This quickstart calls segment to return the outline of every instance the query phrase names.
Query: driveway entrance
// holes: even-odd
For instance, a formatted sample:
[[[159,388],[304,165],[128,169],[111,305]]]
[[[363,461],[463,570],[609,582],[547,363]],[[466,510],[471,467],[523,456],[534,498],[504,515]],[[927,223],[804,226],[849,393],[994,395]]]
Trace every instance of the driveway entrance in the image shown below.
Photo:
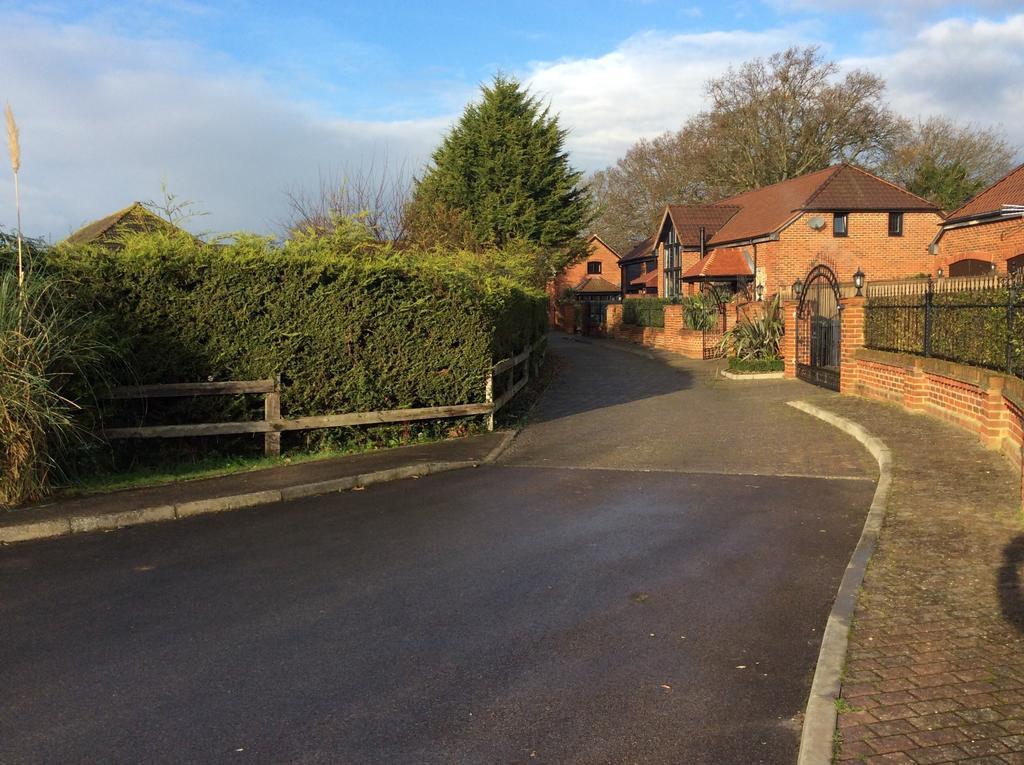
[[[516,445],[500,464],[229,514],[0,548],[0,762],[679,763],[717,765],[795,762],[799,725],[825,619],[873,493],[873,475],[855,443],[783,404],[787,396],[828,394],[795,382],[740,386],[715,381],[700,361],[676,368],[595,342],[555,337],[550,345],[563,369]],[[821,455],[831,456],[830,476],[821,471]]]

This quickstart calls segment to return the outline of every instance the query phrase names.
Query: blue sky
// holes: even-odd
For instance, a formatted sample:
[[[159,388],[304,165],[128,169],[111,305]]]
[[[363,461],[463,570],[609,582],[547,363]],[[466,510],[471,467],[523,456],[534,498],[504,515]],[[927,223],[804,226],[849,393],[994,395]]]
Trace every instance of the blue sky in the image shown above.
[[[1005,128],[1015,142],[1024,144],[1024,89],[1017,74],[1024,64],[1024,8],[1010,0],[953,3],[942,0],[785,0],[698,2],[631,0],[596,2],[295,2],[291,4],[138,0],[132,3],[0,3],[0,21],[12,42],[0,48],[0,100],[10,101],[23,131],[26,230],[58,239],[79,225],[135,200],[157,197],[162,179],[178,194],[201,201],[211,214],[201,225],[218,230],[244,228],[270,232],[287,216],[286,193],[370,164],[416,171],[481,83],[499,70],[517,76],[550,101],[570,132],[569,147],[575,164],[588,171],[613,163],[633,141],[675,128],[703,106],[702,82],[732,65],[794,45],[817,44],[845,70],[866,67],[888,79],[892,105],[912,118],[938,114]],[[12,220],[8,177],[0,174],[0,226]]]

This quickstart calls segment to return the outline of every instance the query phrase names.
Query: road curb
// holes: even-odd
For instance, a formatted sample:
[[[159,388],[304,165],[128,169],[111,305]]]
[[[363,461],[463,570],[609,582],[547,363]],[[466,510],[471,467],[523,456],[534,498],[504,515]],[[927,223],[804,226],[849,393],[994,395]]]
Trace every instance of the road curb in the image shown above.
[[[33,521],[0,527],[0,545],[182,519],[195,516],[249,508],[261,505],[349,490],[387,482],[474,467],[494,461],[508,446],[516,435],[516,431],[511,431],[481,460],[441,461],[406,465],[325,481],[296,485],[280,489],[229,495],[168,505],[145,507],[113,513],[99,513],[40,521]]]
[[[857,595],[883,524],[892,478],[892,454],[887,446],[857,423],[803,401],[789,401],[789,405],[824,421],[855,438],[875,457],[879,468],[879,478],[871,505],[857,546],[847,566],[826,624],[803,723],[797,765],[830,765],[833,759],[833,750],[837,719],[836,703],[840,696],[843,670]]]
[[[776,380],[785,378],[785,372],[779,372],[753,373],[739,374],[730,372],[727,370],[721,370],[721,375],[726,378],[732,380],[739,380],[743,381],[750,380]]]

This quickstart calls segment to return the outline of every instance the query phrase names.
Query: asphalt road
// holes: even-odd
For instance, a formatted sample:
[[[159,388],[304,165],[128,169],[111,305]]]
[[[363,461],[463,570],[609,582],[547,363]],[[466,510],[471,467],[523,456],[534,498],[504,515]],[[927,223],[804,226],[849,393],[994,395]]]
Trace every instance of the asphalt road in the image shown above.
[[[602,469],[587,465],[528,466],[513,452],[504,464],[235,513],[0,548],[0,763],[275,762],[338,763],[788,763],[795,760],[799,723],[825,619],[874,490],[867,479]],[[625,353],[564,350],[563,386],[598,363],[635,372]],[[579,425],[576,414],[543,408],[535,428]],[[858,464],[851,441],[848,465]]]

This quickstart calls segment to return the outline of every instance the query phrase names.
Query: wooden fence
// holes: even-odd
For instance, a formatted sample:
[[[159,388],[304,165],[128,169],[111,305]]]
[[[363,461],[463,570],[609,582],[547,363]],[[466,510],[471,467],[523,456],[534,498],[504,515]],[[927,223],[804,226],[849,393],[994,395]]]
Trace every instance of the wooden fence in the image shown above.
[[[103,430],[107,439],[143,439],[264,433],[264,451],[267,456],[280,455],[280,432],[290,431],[396,423],[486,415],[488,430],[493,430],[495,414],[515,396],[529,381],[531,355],[538,344],[534,343],[517,355],[494,364],[485,381],[485,403],[455,405],[288,418],[281,418],[280,379],[129,386],[113,389],[108,398],[121,400],[221,395],[264,394],[264,419],[252,421],[112,428]],[[495,380],[505,381],[505,388],[498,398],[494,399]]]

